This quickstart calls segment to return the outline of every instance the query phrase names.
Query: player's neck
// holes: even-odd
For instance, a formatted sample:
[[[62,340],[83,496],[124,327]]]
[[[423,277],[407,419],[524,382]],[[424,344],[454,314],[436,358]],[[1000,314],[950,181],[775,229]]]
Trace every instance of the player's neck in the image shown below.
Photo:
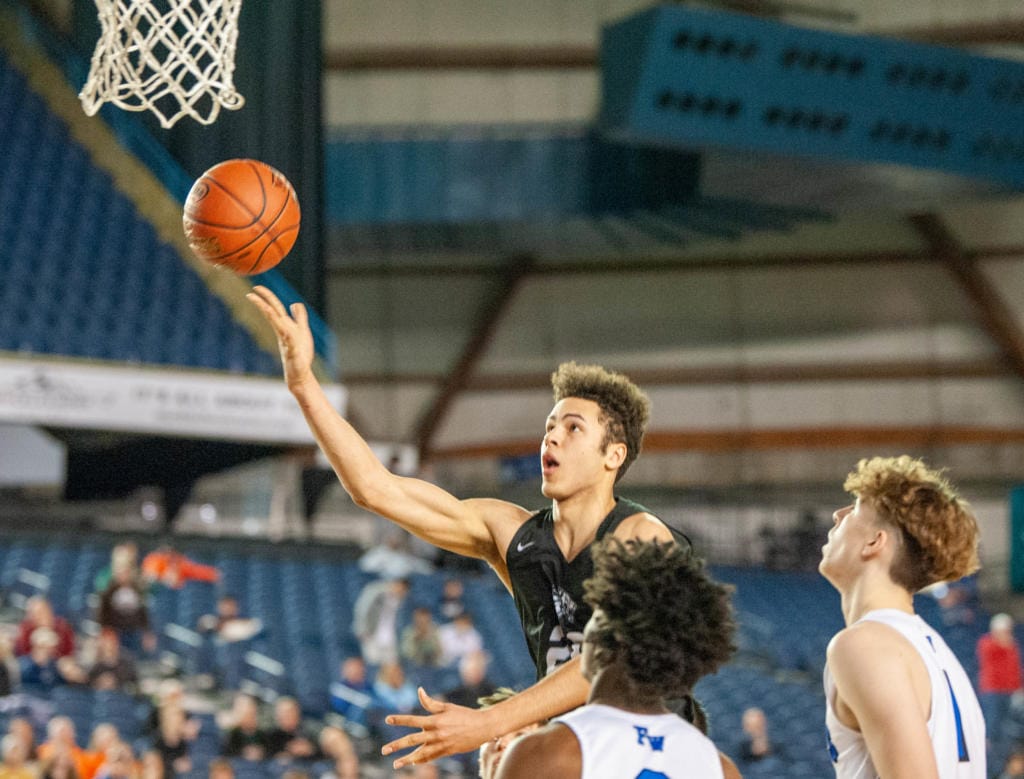
[[[894,609],[914,614],[913,595],[903,587],[892,581],[887,574],[875,573],[877,574],[862,577],[841,591],[842,610],[845,622],[849,626],[856,622],[869,612],[881,609]]]
[[[646,696],[640,693],[636,685],[620,665],[613,663],[597,672],[593,679],[587,703],[605,705],[639,714],[663,714],[669,712],[664,703],[664,698],[657,694]]]
[[[589,529],[592,524],[594,529],[615,506],[616,501],[611,487],[603,483],[577,492],[570,496],[552,501],[553,519],[559,524],[575,529],[584,530]]]

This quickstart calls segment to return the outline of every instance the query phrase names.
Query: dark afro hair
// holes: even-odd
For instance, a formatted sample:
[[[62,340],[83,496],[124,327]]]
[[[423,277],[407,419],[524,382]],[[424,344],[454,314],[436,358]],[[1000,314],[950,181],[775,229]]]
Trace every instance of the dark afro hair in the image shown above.
[[[609,371],[597,365],[580,365],[574,362],[568,362],[560,365],[551,378],[555,403],[570,397],[594,401],[599,406],[606,431],[603,447],[613,442],[626,444],[626,456],[616,475],[616,481],[622,477],[640,453],[650,413],[650,400],[626,375]]]
[[[605,619],[591,627],[591,637],[601,662],[621,660],[640,693],[668,698],[687,696],[700,678],[715,671],[730,658],[736,648],[733,642],[735,627],[730,600],[731,588],[715,581],[708,576],[700,559],[693,556],[689,549],[670,542],[629,540],[624,542],[612,536],[593,547],[594,575],[584,585],[586,603],[603,612]]]

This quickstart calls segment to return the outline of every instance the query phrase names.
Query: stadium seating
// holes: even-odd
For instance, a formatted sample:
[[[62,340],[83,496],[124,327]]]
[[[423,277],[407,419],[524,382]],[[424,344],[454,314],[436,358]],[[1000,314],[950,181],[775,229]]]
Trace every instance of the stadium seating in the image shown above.
[[[0,50],[0,237],[6,250],[0,253],[0,350],[273,375],[278,373],[273,357],[260,349],[197,275],[137,212],[133,204],[115,188],[111,177],[93,164],[86,150],[69,136],[68,129]]]
[[[351,630],[352,606],[369,577],[341,553],[236,541],[192,542],[182,538],[178,548],[195,559],[218,566],[223,578],[217,586],[192,581],[178,590],[155,586],[151,596],[151,614],[165,651],[186,650],[162,631],[171,622],[193,630],[200,615],[215,611],[217,594],[230,593],[239,599],[243,614],[263,619],[266,630],[252,642],[252,650],[282,665],[284,674],[275,674],[271,664],[246,663],[246,677],[271,694],[295,694],[309,714],[323,714],[328,708],[327,689],[343,658],[359,650]],[[745,777],[821,777],[831,770],[824,745],[821,671],[826,641],[842,626],[837,595],[819,575],[805,572],[784,572],[721,566],[711,569],[718,578],[734,585],[741,651],[730,665],[699,683],[697,693],[709,714],[712,738],[729,754],[739,741],[741,711],[752,705],[765,710],[773,737],[782,744],[787,758],[744,767]],[[109,562],[114,537],[62,538],[12,535],[0,549],[0,588],[8,605],[43,589],[48,592],[57,610],[77,623],[89,615],[88,600],[96,574]],[[464,599],[493,658],[490,675],[494,682],[522,689],[534,679],[512,601],[492,576],[466,575]],[[72,717],[80,733],[87,733],[97,721],[113,721],[131,738],[140,739],[139,722],[146,706],[125,695],[60,687],[52,696],[58,710]],[[987,617],[979,615],[974,625],[945,627],[939,607],[932,597],[920,596],[916,607],[924,618],[941,630],[972,676],[975,670],[974,644],[987,627]],[[407,623],[415,606],[437,604],[447,572],[413,576],[410,594],[399,621]],[[201,735],[193,751],[197,767],[203,767],[219,750],[219,736],[212,716],[204,714]],[[246,765],[238,773],[258,779],[274,777],[271,767]]]

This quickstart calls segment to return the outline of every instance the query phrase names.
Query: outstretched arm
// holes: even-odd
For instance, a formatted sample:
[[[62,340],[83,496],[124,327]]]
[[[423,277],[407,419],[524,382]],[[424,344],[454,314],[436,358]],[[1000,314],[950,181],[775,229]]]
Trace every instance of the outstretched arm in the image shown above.
[[[363,438],[331,405],[312,370],[314,347],[305,305],[293,303],[289,311],[267,287],[257,286],[247,296],[274,329],[278,342],[287,386],[297,401],[316,440],[345,488],[356,504],[389,519],[428,542],[456,553],[487,560],[502,575],[504,549],[518,525],[528,514],[525,510],[508,502],[493,500],[459,500],[447,492],[425,481],[393,475],[377,458]]]
[[[421,763],[472,750],[489,740],[538,722],[560,715],[585,703],[590,687],[580,672],[580,662],[578,657],[564,664],[529,688],[487,709],[475,709],[435,700],[420,689],[421,704],[430,713],[426,716],[392,715],[387,718],[388,724],[422,729],[383,746],[382,754],[386,755],[414,746],[417,750],[394,761],[394,769],[415,763]]]

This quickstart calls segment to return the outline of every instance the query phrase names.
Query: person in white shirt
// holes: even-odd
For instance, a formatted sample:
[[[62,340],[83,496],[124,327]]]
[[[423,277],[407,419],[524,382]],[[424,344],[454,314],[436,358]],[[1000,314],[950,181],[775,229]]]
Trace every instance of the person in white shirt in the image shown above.
[[[668,710],[665,699],[686,696],[701,677],[714,671],[732,656],[735,625],[729,600],[729,589],[711,580],[689,550],[672,543],[610,540],[594,548],[595,575],[585,585],[585,599],[595,609],[584,630],[581,668],[592,688],[586,705],[513,742],[498,769],[497,779],[533,779],[550,776],[571,779],[617,779],[637,777],[648,779],[722,779],[725,762],[712,742],[697,727]]]
[[[977,698],[962,666],[936,631],[914,613],[913,594],[932,583],[958,579],[978,569],[978,527],[973,514],[942,474],[907,456],[861,460],[843,485],[856,499],[854,503],[836,511],[818,570],[839,591],[846,626],[829,643],[824,677],[829,751],[838,779],[986,779],[985,725]]]
[[[483,640],[481,635],[474,625],[472,617],[468,612],[462,612],[453,621],[440,626],[438,633],[442,657],[442,665],[449,666],[456,666],[464,656],[483,650]]]

